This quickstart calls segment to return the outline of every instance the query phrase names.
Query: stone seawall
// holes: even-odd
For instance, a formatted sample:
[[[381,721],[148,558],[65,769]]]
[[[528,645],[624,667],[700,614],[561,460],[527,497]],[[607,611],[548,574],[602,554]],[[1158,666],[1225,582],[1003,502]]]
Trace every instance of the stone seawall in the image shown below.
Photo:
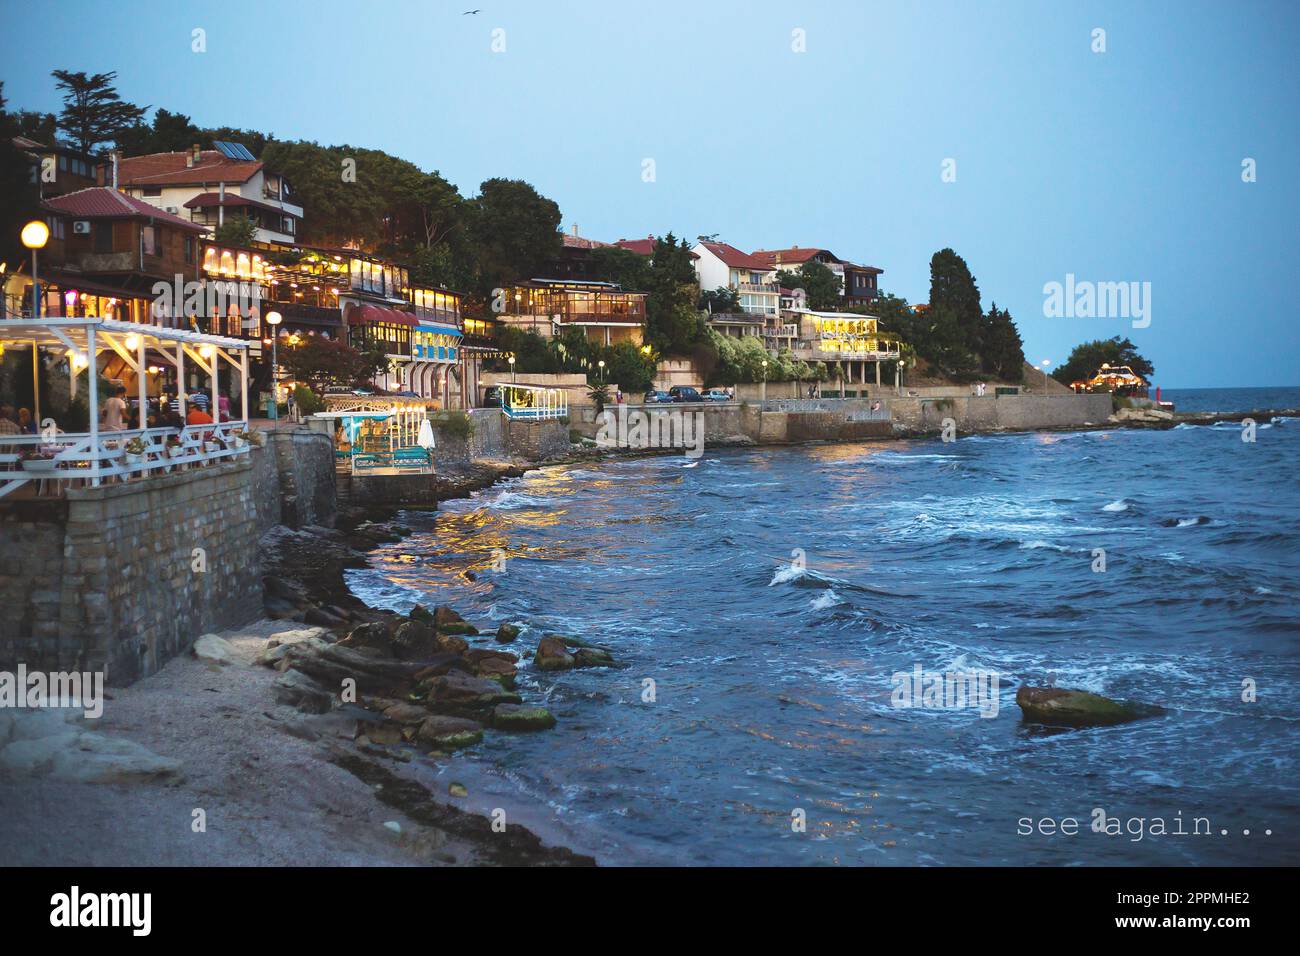
[[[952,418],[959,431],[1027,430],[1104,424],[1113,410],[1110,394],[1071,394],[1070,395],[959,396],[944,398],[889,398],[886,403],[892,414],[894,422],[919,431],[939,431],[945,418]]]
[[[107,683],[119,686],[154,671],[204,632],[249,622],[262,614],[258,508],[252,486],[253,461],[244,460],[137,482],[67,490],[65,501],[25,505],[50,509],[41,519],[20,507],[0,521],[0,548],[15,564],[6,561],[2,586],[7,608],[0,625],[0,665],[8,669],[21,660],[33,669],[105,671]]]

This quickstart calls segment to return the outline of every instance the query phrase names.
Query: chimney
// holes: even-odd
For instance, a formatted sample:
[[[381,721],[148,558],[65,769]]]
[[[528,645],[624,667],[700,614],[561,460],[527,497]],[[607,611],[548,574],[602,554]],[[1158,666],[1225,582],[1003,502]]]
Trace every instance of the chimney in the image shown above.
[[[578,224],[574,223],[571,228],[573,237],[578,237],[579,234],[578,229]]]
[[[116,148],[110,152],[111,172],[111,186],[114,190],[118,190],[119,176],[119,162],[121,154],[120,150]]]
[[[201,145],[196,143],[192,145],[190,153],[187,157],[187,168],[192,168],[199,163],[201,154]]]

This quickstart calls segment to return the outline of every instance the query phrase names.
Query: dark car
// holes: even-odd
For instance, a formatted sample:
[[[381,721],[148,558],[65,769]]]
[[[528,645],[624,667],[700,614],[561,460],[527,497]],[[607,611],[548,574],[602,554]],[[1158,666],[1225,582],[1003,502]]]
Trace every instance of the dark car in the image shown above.
[[[671,397],[671,401],[679,403],[696,403],[704,401],[697,389],[687,386],[674,386],[668,391]]]
[[[643,400],[643,404],[664,403],[669,403],[674,400],[667,391],[660,390],[650,390],[645,393]]]
[[[500,408],[502,403],[502,396],[500,386],[493,385],[485,388],[482,406],[486,408]]]

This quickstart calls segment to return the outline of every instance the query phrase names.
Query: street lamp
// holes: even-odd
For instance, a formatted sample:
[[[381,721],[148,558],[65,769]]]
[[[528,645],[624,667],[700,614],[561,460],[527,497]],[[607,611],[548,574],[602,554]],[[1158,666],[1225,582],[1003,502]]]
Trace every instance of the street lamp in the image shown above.
[[[278,421],[278,327],[282,321],[282,315],[277,311],[271,311],[266,315],[265,320],[272,328],[273,369],[271,419]]]
[[[598,361],[599,372],[598,374],[600,383],[603,385],[604,383],[604,369],[606,364],[604,360],[602,359]]]
[[[508,362],[510,366],[512,377],[512,384],[516,384],[517,380],[515,366],[516,360],[515,356],[512,355],[508,357]]]
[[[38,275],[38,251],[47,244],[50,233],[48,225],[42,220],[33,220],[26,224],[22,229],[20,234],[23,245],[32,251],[33,317],[40,320],[40,289]]]
[[[762,371],[762,383],[761,402],[765,404],[766,398],[766,377],[768,365],[768,361],[764,359],[761,363]]]

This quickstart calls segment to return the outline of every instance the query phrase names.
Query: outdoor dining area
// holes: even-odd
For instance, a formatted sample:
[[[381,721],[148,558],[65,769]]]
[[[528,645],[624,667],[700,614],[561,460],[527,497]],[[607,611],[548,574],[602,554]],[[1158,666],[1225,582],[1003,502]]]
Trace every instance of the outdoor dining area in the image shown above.
[[[428,416],[430,401],[416,397],[388,395],[326,394],[326,410],[312,415],[310,420],[325,424],[334,430],[336,466],[356,474],[374,474],[433,473],[435,440]]]
[[[0,319],[0,356],[30,351],[32,392],[27,425],[0,416],[0,500],[12,495],[59,496],[65,488],[140,480],[161,473],[199,468],[247,454],[253,436],[248,427],[249,341],[185,330],[95,317],[52,317]],[[40,405],[50,383],[41,380],[55,371],[66,378],[71,400],[84,388],[85,428],[72,429]],[[150,392],[150,381],[167,365],[179,384],[174,402],[164,403]],[[103,368],[111,362],[126,385],[116,385],[104,396]],[[186,393],[187,372],[206,378],[205,389]],[[221,384],[229,377],[231,398],[227,398]],[[152,410],[165,409],[167,425]]]

